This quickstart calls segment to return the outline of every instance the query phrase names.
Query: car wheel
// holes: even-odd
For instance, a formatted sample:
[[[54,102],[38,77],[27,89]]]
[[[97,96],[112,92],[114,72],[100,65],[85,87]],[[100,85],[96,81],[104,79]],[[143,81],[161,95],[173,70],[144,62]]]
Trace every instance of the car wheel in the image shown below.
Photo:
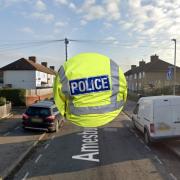
[[[59,126],[60,128],[64,126],[64,120],[60,120]]]
[[[57,119],[55,126],[55,132],[58,132],[59,130],[59,121]]]
[[[145,130],[144,134],[144,138],[145,142],[147,145],[151,145],[151,141],[147,130]]]

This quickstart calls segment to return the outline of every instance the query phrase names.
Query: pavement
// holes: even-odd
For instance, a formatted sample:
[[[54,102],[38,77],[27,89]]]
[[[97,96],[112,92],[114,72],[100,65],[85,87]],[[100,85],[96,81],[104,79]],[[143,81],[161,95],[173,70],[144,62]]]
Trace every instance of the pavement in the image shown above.
[[[12,116],[6,118],[0,119],[0,156],[1,154],[0,163],[0,179],[3,179],[7,177],[19,164],[26,156],[37,144],[43,137],[45,133],[25,131],[21,128],[21,115],[24,111],[23,107],[20,109],[13,109]]]
[[[165,141],[163,144],[176,155],[180,158],[180,140],[168,140],[170,141]],[[133,109],[135,108],[136,104],[136,103],[137,102],[133,101],[128,100],[124,109],[124,111],[130,118],[132,117]]]

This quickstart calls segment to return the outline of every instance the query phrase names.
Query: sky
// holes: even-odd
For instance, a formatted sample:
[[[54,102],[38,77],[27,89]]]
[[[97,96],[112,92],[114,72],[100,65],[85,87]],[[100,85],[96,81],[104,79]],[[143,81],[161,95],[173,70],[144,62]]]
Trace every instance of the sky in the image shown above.
[[[122,68],[124,72],[128,70],[132,64],[138,65],[139,61],[143,60],[150,62],[150,55],[158,54],[160,59],[172,63],[174,62],[174,45],[173,38],[177,39],[177,65],[180,65],[180,52],[179,48],[180,34],[180,0],[91,0],[0,0],[0,67],[1,67],[22,57],[28,58],[28,56],[36,56],[38,62],[47,61],[49,66],[54,64],[57,70],[60,65],[64,63],[65,59],[65,52],[64,41],[50,41],[53,40],[63,40],[65,37],[70,39],[68,46],[68,58],[83,52],[95,52],[103,54],[114,60]]]

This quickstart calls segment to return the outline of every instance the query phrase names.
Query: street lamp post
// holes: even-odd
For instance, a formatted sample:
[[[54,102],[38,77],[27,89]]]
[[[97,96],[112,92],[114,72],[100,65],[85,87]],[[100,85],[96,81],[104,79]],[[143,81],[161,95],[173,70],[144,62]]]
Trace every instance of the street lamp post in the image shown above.
[[[177,94],[176,93],[176,39],[172,39],[172,42],[173,40],[175,44],[174,55],[174,72],[173,85],[173,95]]]
[[[64,40],[65,45],[65,49],[66,61],[67,61],[68,56],[67,47],[68,43],[69,45],[69,41],[66,37]]]

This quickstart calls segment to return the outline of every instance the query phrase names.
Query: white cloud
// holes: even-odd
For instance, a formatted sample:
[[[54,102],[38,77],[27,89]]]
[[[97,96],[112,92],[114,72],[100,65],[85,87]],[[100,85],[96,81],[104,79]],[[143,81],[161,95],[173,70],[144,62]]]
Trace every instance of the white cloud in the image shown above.
[[[57,28],[59,28],[63,27],[67,25],[67,22],[57,21],[59,22],[56,22],[54,26]]]
[[[178,25],[174,22],[178,21],[178,17],[180,17],[179,9],[180,5],[178,6],[178,3],[173,3],[169,0],[161,0],[157,1],[153,0],[147,4],[143,5],[142,0],[129,0],[128,2],[128,6],[127,10],[128,18],[120,21],[120,26],[123,26],[124,29],[134,32],[139,34],[139,36],[143,36],[142,35],[150,37],[148,38],[159,37],[160,34],[166,38],[169,34],[173,32],[173,31],[179,34],[178,29]]]
[[[54,34],[58,34],[62,32],[62,28],[64,28],[67,24],[67,22],[65,22],[59,21],[55,23],[54,26]]]
[[[35,6],[36,10],[38,11],[42,11],[46,10],[46,4],[41,0],[37,0]]]
[[[81,25],[83,26],[87,24],[87,21],[83,20],[81,20],[80,22],[80,26]]]
[[[31,14],[30,17],[36,19],[40,20],[46,23],[52,22],[54,19],[54,15],[49,13],[35,12]]]
[[[80,9],[81,12],[85,11],[92,7],[94,4],[95,6],[95,2],[97,1],[93,0],[88,0],[84,1],[84,3]]]
[[[126,22],[128,21],[121,20],[119,23],[121,28],[126,29],[124,30],[128,30],[133,27],[133,23],[131,22]]]
[[[61,32],[61,30],[56,28],[55,28],[53,32],[55,34],[60,34]]]
[[[64,5],[68,4],[68,1],[66,0],[55,0],[55,2],[61,5],[63,4]]]
[[[4,7],[8,7],[18,3],[29,3],[29,1],[27,0],[4,0],[0,1],[0,2],[3,8]]]
[[[20,31],[25,33],[32,34],[34,33],[33,29],[29,27],[24,27],[18,30],[20,30]]]
[[[76,5],[75,4],[71,2],[69,5],[69,8],[73,10],[76,10]]]
[[[105,0],[105,6],[107,15],[107,19],[112,20],[118,20],[120,17],[120,0]]]
[[[86,15],[84,15],[84,19],[88,21],[92,20],[99,19],[103,18],[105,15],[105,11],[103,7],[99,5],[95,5],[97,6],[92,6],[88,11]]]
[[[99,20],[103,19],[106,21],[105,26],[107,28],[111,27],[110,21],[116,21],[120,19],[120,0],[104,0],[101,2],[97,3],[96,0],[86,0],[81,6],[77,7],[76,8],[76,13],[78,14],[82,14],[81,25],[83,24],[82,22],[86,21],[86,22],[101,19]]]
[[[106,26],[104,27],[108,29],[112,27],[112,24],[108,22],[104,22],[103,25]]]
[[[105,38],[105,42],[109,41],[108,42],[109,44],[114,45],[118,45],[119,43],[117,39],[118,38],[116,38],[112,36],[109,36]]]

